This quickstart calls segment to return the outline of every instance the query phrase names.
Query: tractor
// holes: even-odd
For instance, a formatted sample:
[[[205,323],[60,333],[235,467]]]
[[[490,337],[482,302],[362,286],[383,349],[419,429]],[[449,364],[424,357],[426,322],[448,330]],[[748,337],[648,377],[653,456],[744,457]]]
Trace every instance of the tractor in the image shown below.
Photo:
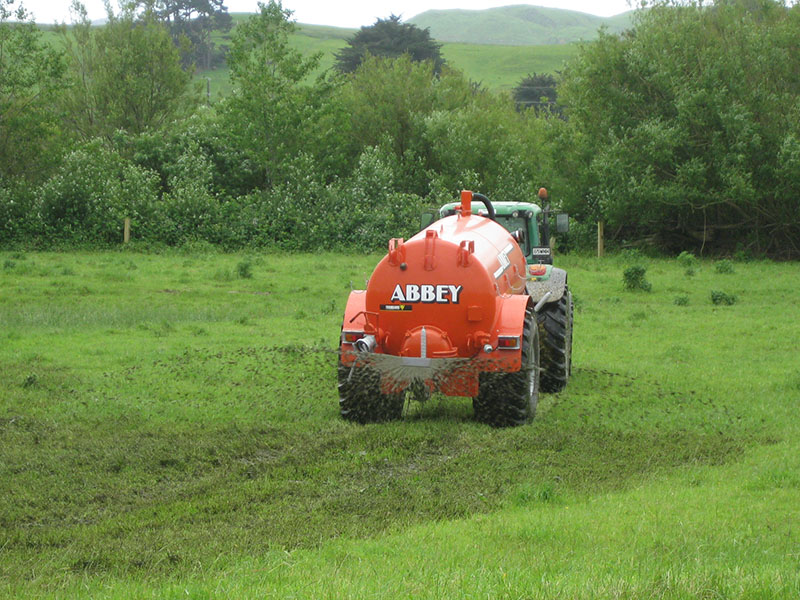
[[[446,395],[471,397],[477,420],[496,426],[516,426],[533,419],[540,391],[557,393],[567,385],[571,369],[573,303],[565,270],[553,267],[550,243],[550,207],[527,202],[492,202],[484,195],[463,190],[459,202],[447,204],[425,222],[422,230],[408,240],[390,239],[387,253],[374,270],[364,290],[353,290],[348,299],[343,320],[338,367],[339,406],[342,418],[362,423],[401,419],[408,393],[421,400],[437,391]],[[567,214],[557,214],[556,232],[568,231]],[[538,196],[545,204],[548,192],[542,187]]]

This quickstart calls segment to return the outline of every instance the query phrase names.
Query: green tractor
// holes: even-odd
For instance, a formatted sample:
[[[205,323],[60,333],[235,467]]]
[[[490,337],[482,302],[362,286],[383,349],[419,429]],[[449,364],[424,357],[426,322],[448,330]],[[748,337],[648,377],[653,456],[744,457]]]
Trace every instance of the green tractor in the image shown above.
[[[553,266],[553,256],[550,243],[551,231],[551,212],[546,189],[541,187],[538,196],[544,207],[529,202],[493,202],[495,220],[512,234],[524,252],[529,271],[526,291],[536,305],[534,309],[538,322],[540,346],[541,390],[545,392],[559,392],[566,386],[571,372],[571,361],[574,305],[567,281],[567,271]],[[437,215],[429,214],[426,220],[428,224],[435,218],[442,218],[455,214],[458,209],[458,202],[452,202],[441,207]],[[567,233],[569,226],[568,215],[559,212],[555,217],[557,233]],[[477,203],[472,205],[472,213],[485,215],[486,209]]]

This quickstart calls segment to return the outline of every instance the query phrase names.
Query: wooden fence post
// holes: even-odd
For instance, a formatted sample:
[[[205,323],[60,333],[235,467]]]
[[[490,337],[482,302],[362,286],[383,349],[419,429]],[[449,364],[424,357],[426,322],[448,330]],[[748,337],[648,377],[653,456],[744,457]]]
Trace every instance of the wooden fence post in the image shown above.
[[[126,245],[130,240],[130,218],[126,217],[124,220],[123,237],[123,241]]]
[[[604,256],[604,223],[601,219],[597,223],[597,255],[599,258]]]

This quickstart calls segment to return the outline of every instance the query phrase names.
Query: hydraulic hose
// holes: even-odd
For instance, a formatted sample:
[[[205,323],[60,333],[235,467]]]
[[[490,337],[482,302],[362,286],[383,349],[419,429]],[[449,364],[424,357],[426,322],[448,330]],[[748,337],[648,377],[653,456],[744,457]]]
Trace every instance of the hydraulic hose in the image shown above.
[[[496,222],[496,215],[495,210],[492,204],[486,196],[482,194],[473,192],[472,197],[473,202],[476,200],[482,202],[486,208],[488,213],[488,218]]]

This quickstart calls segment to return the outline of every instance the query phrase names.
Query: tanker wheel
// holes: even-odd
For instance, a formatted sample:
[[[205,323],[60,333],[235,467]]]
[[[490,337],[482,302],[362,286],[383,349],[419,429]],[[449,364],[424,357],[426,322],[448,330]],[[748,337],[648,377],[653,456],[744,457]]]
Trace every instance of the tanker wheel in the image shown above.
[[[542,391],[550,393],[558,392],[564,389],[571,373],[573,318],[574,308],[571,294],[566,286],[564,293],[558,301],[547,304],[540,310],[537,316],[541,339],[541,387]]]
[[[491,372],[480,374],[479,393],[473,400],[473,406],[477,420],[497,427],[516,426],[524,424],[534,418],[538,401],[539,389],[539,349],[538,328],[531,309],[527,309],[523,329],[523,333],[520,370],[515,372]]]
[[[344,365],[340,362],[338,366],[338,383],[340,415],[347,420],[362,423],[380,422],[401,419],[405,400],[405,393],[381,394],[380,389],[380,374],[375,370],[366,366],[356,366],[352,368]]]

